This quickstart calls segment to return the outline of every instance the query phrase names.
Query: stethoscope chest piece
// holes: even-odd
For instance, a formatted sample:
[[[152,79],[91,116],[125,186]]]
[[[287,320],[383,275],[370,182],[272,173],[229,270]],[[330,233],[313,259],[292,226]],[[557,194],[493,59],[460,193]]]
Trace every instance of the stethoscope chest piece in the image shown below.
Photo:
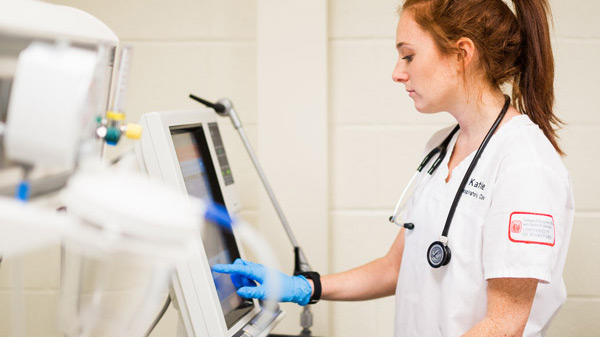
[[[451,252],[449,247],[445,244],[440,241],[434,241],[429,247],[427,253],[427,260],[431,267],[436,268],[447,265],[450,261],[451,257]]]

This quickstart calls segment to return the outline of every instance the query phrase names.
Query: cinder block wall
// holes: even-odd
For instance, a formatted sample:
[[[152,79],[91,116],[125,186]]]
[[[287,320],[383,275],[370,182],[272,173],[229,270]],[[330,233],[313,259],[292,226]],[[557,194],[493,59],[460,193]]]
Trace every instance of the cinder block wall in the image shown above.
[[[567,124],[561,133],[562,143],[567,154],[564,161],[570,172],[574,184],[576,212],[572,237],[564,274],[568,295],[568,301],[556,318],[550,330],[549,336],[595,336],[600,326],[600,263],[592,257],[600,246],[595,239],[600,237],[600,193],[596,193],[600,187],[600,179],[593,168],[596,164],[594,158],[600,151],[593,148],[600,143],[597,137],[600,130],[600,109],[595,98],[600,89],[597,79],[600,74],[600,66],[596,63],[600,56],[600,24],[596,21],[600,10],[600,3],[596,1],[584,0],[566,2],[555,0],[550,2],[554,11],[555,27],[554,50],[556,61],[556,77],[555,81],[557,105],[557,110]]]
[[[136,120],[145,111],[196,107],[186,97],[190,91],[214,100],[226,95],[233,100],[277,194],[313,266],[324,273],[342,271],[385,254],[398,231],[386,219],[419,160],[423,144],[432,132],[453,122],[446,113],[427,117],[415,111],[403,88],[390,80],[395,60],[394,40],[397,0],[307,0],[301,4],[291,0],[237,0],[115,1],[51,0],[85,10],[111,26],[123,42],[135,46],[127,107],[129,119]],[[568,124],[561,133],[566,162],[574,183],[577,210],[565,276],[569,299],[552,325],[548,336],[596,336],[600,326],[600,264],[595,257],[600,236],[600,179],[596,173],[599,155],[600,109],[595,99],[600,91],[600,23],[600,3],[594,0],[551,1],[555,21],[554,42],[556,73],[557,114]],[[236,133],[227,119],[219,121],[244,207],[241,214],[269,238],[281,257],[284,271],[292,269],[287,243]],[[320,303],[316,308],[314,334],[322,336],[390,336],[393,332],[394,298],[360,303]],[[58,249],[33,254],[25,259],[29,336],[51,336],[52,315],[47,314],[56,302],[58,279]],[[294,306],[284,306],[288,314],[278,331],[288,333],[299,332],[298,311]],[[174,336],[176,313],[171,309],[152,336]],[[12,284],[5,262],[0,269],[0,299],[8,304]],[[0,335],[8,337],[8,313],[5,305],[0,308]],[[279,97],[276,108],[270,105],[269,97]],[[110,153],[115,154],[131,145],[126,143]],[[283,37],[272,33],[280,24],[281,30]]]

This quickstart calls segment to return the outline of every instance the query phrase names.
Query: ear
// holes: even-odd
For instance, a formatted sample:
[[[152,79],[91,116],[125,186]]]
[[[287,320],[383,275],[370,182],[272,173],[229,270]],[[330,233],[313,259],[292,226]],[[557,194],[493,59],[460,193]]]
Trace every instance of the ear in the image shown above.
[[[458,39],[455,45],[460,52],[458,55],[458,60],[461,61],[465,69],[472,63],[475,57],[476,48],[473,42],[470,38],[463,37]]]

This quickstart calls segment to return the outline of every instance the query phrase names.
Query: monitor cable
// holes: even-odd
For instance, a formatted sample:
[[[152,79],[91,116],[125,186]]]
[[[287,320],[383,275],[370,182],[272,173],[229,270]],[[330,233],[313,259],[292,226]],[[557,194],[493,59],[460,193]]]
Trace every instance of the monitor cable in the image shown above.
[[[167,294],[167,298],[161,310],[144,335],[145,337],[149,337],[150,335],[163,317],[171,303],[171,298],[170,294]]]

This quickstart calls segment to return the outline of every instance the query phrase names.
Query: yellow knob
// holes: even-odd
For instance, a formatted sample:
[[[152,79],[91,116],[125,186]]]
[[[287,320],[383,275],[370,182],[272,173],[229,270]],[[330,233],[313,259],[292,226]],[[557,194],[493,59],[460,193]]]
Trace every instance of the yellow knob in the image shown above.
[[[140,139],[141,137],[142,132],[143,128],[140,125],[132,123],[128,123],[126,127],[125,135],[127,138],[134,139]]]
[[[126,114],[113,111],[107,111],[106,116],[107,119],[117,121],[122,121],[125,119],[125,115]]]

